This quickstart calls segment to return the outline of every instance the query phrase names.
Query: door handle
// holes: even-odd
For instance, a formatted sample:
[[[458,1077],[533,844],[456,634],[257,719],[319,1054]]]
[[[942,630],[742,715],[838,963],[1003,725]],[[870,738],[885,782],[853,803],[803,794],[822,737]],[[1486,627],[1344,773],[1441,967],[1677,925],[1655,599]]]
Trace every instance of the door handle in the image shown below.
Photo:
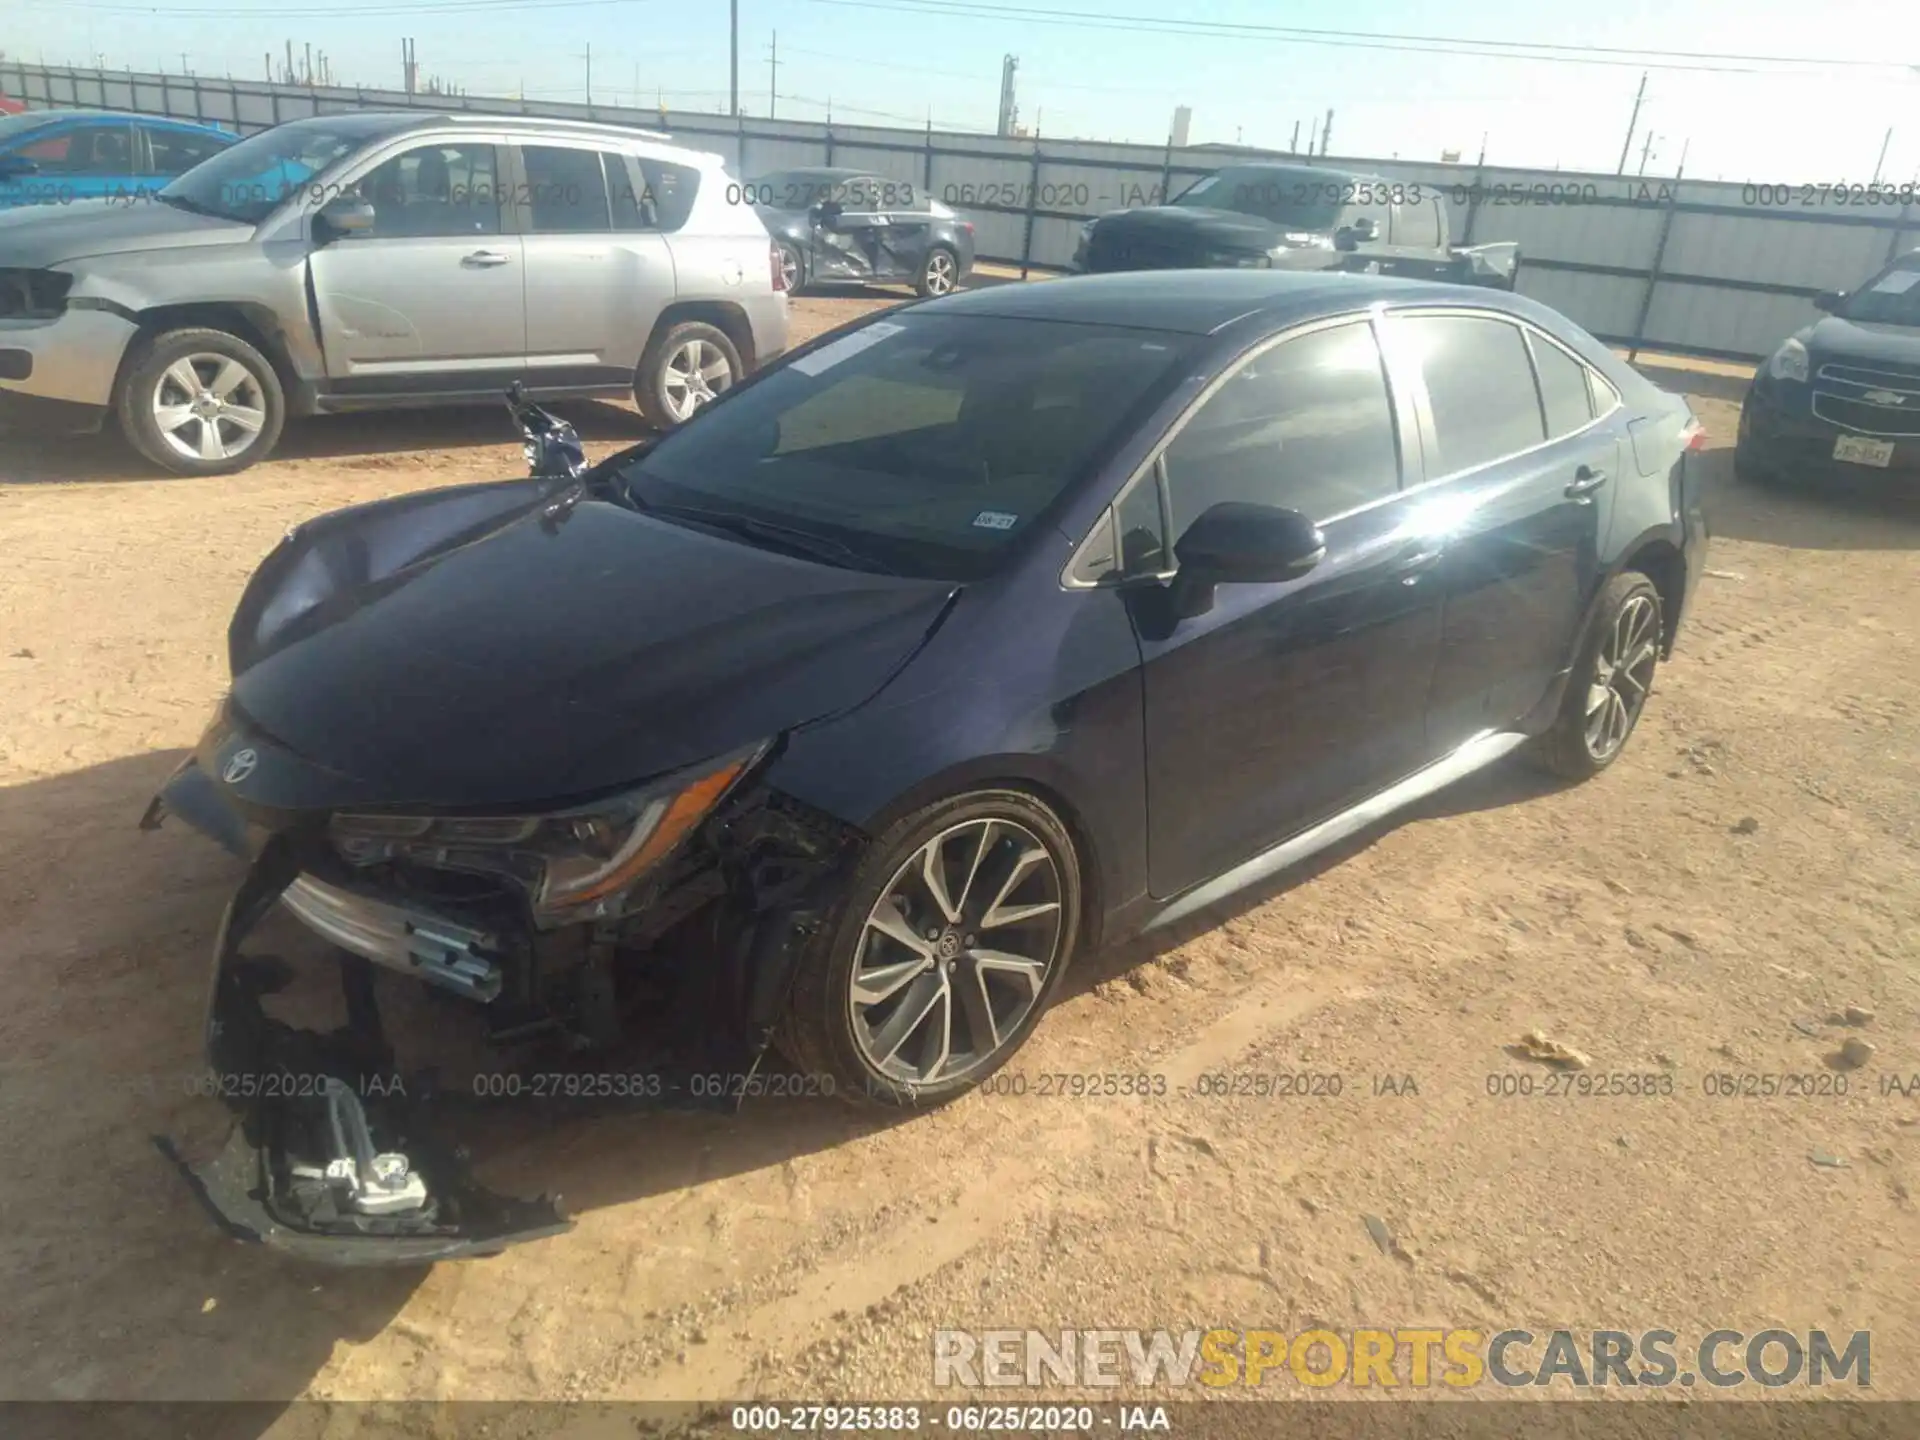
[[[1428,541],[1414,541],[1392,567],[1393,573],[1403,576],[1402,583],[1409,586],[1417,583],[1420,573],[1431,567],[1442,557],[1445,547],[1440,543]]]
[[[474,268],[488,268],[509,263],[510,257],[503,253],[487,250],[480,250],[469,254],[462,259],[462,266]]]
[[[1606,484],[1609,478],[1608,473],[1583,464],[1576,472],[1575,479],[1566,486],[1564,493],[1568,498],[1579,498],[1589,495]]]

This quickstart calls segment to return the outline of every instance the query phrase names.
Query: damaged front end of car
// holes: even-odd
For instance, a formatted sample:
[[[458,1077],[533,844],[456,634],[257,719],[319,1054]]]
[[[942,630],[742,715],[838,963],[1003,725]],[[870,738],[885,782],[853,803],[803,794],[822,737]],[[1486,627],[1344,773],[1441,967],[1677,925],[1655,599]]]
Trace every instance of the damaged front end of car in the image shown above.
[[[171,1139],[158,1142],[228,1234],[328,1264],[409,1264],[487,1254],[571,1228],[554,1199],[508,1199],[477,1184],[451,1134],[460,1116],[537,1093],[548,1115],[634,1107],[734,1108],[765,1058],[796,954],[823,920],[837,876],[863,844],[857,832],[772,790],[761,779],[778,743],[761,743],[680,775],[597,801],[520,814],[403,815],[371,809],[288,816],[238,802],[215,777],[274,760],[227,705],[199,748],[155,798],[143,827],[175,814],[251,862],[219,928],[204,1038],[212,1088],[234,1114],[222,1147],[194,1158]],[[400,1065],[374,995],[381,968],[473,1005],[502,1061],[491,1087],[462,1084]],[[292,972],[283,960],[248,953],[248,937],[277,904],[337,949],[347,1023],[329,1032],[298,1028],[268,1012]],[[539,1081],[500,1083],[508,1068]]]

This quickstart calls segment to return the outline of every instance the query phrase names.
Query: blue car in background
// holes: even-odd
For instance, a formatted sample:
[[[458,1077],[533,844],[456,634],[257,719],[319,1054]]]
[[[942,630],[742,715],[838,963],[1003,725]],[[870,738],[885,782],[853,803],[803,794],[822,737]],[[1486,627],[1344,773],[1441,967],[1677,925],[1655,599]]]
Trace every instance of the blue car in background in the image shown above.
[[[237,142],[239,135],[216,126],[181,120],[106,111],[50,110],[0,116],[0,209],[27,204],[63,204],[85,199],[148,199],[173,178]]]

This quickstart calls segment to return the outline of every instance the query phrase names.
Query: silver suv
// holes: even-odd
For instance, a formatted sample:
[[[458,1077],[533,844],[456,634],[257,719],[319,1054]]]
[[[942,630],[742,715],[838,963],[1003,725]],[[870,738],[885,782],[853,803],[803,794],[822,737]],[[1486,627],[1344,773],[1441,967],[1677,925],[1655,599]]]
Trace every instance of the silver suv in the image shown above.
[[[351,112],[293,122],[254,135],[178,177],[152,203],[31,207],[0,214],[0,429],[97,430],[110,412],[138,451],[167,470],[190,475],[237,472],[271,453],[287,416],[493,400],[517,378],[531,397],[632,395],[648,421],[666,429],[788,347],[787,298],[776,249],[751,206],[731,203],[722,158],[664,144],[666,137],[620,127],[518,117]]]

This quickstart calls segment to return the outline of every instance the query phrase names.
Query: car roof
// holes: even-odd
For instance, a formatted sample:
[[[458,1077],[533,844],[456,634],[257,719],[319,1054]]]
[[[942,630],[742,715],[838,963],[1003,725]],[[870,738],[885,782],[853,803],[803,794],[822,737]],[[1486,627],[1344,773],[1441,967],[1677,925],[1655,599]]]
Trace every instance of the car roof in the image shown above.
[[[1205,335],[1252,316],[1263,315],[1276,327],[1380,303],[1432,302],[1472,305],[1533,318],[1528,308],[1507,303],[1504,292],[1424,281],[1326,271],[1299,272],[1224,269],[1140,271],[1078,276],[1034,283],[1006,283],[958,293],[934,302],[940,312],[1121,326]]]
[[[873,177],[877,179],[876,172],[854,168],[799,165],[774,169],[758,173],[754,179],[764,179],[776,175],[797,175],[822,178],[829,180],[842,180]]]
[[[77,109],[59,108],[53,109],[24,111],[9,117],[29,122],[29,126],[60,121],[99,121],[103,120],[136,121],[150,125],[164,125],[231,134],[225,128],[213,122],[206,122],[178,116],[159,116],[100,109]]]
[[[1215,172],[1227,170],[1246,171],[1290,177],[1302,177],[1302,183],[1320,182],[1325,183],[1365,182],[1386,183],[1383,177],[1350,169],[1298,164],[1276,161],[1235,159],[1227,161]]]

